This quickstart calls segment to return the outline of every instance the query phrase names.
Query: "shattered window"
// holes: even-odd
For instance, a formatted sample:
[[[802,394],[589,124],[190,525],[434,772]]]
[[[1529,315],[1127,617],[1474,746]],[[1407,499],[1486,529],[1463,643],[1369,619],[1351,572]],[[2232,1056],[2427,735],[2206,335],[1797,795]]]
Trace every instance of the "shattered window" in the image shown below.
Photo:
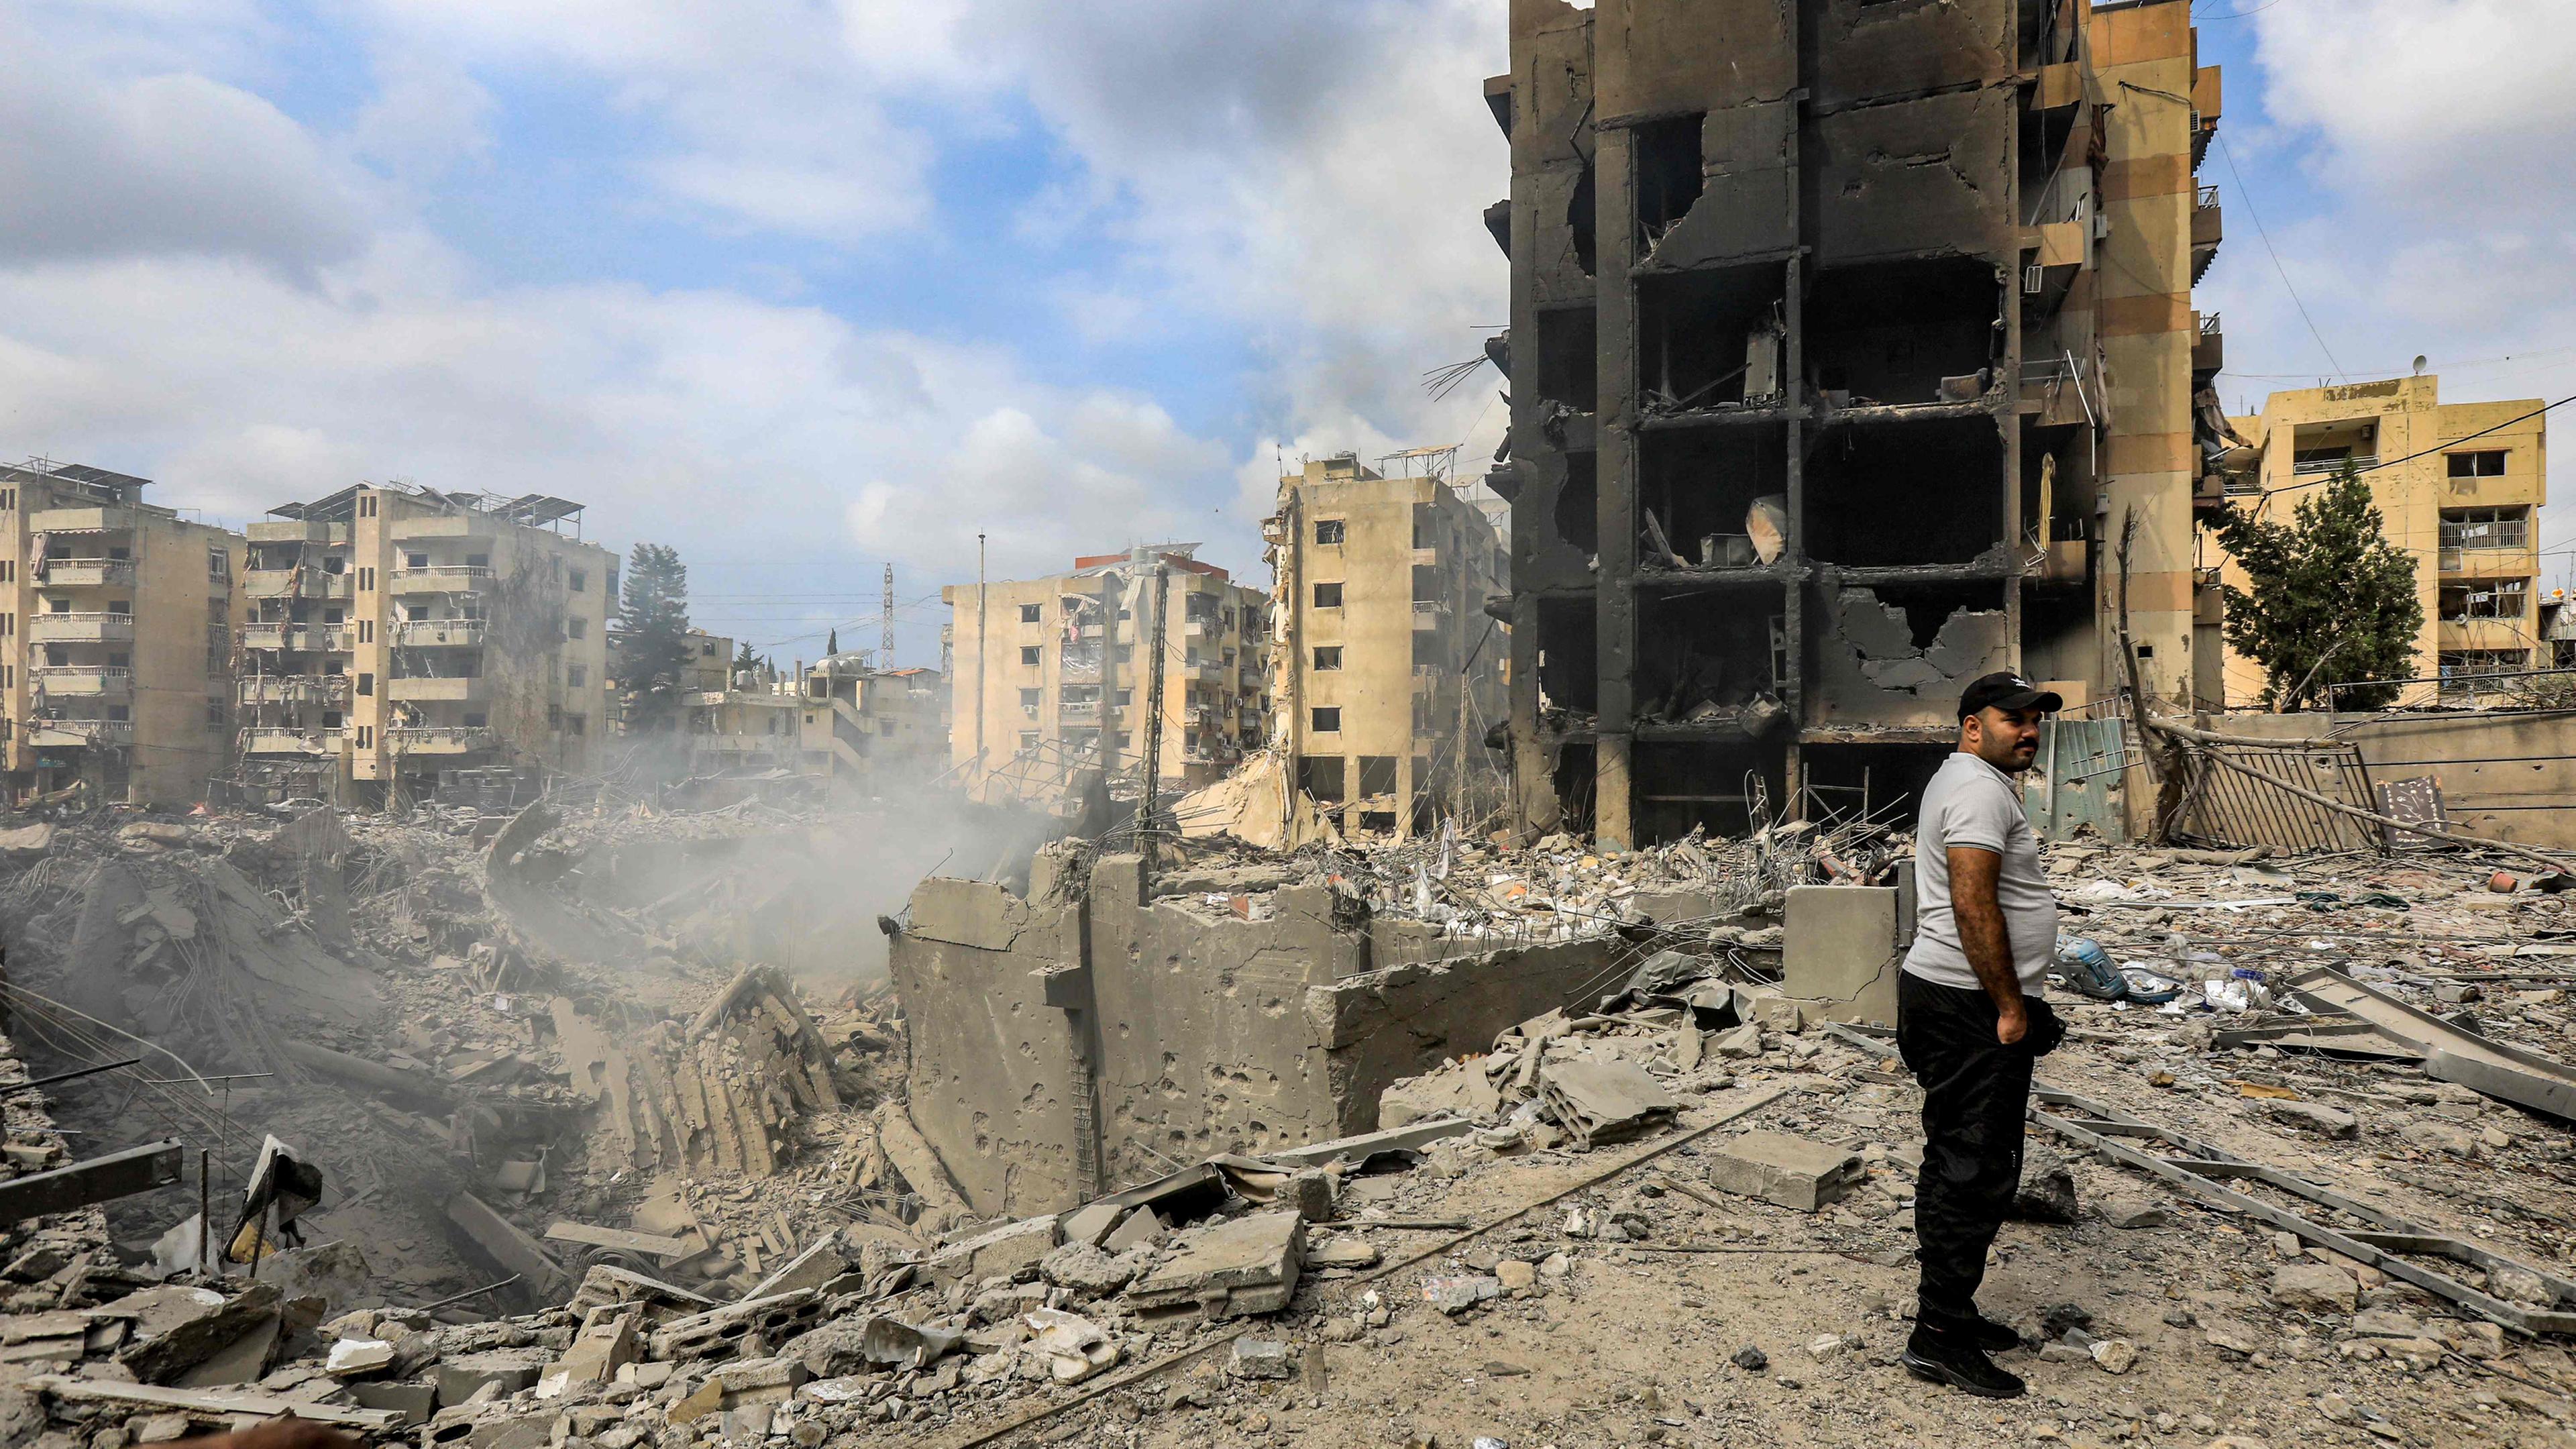
[[[1317,520],[1315,527],[1315,542],[1319,545],[1339,545],[1345,543],[1346,525],[1345,520],[1337,519]]]
[[[1023,646],[1020,651],[1021,657],[1021,663],[1025,666],[1037,666],[1041,660],[1041,646]]]
[[[1020,621],[1024,623],[1037,623],[1042,621],[1042,606],[1035,603],[1030,603],[1019,606],[1019,613]]]
[[[1318,608],[1341,608],[1343,603],[1343,585],[1339,581],[1330,583],[1319,583],[1314,586],[1314,605]]]
[[[1338,670],[1342,668],[1342,646],[1319,646],[1314,649],[1314,668],[1319,671],[1330,670]]]

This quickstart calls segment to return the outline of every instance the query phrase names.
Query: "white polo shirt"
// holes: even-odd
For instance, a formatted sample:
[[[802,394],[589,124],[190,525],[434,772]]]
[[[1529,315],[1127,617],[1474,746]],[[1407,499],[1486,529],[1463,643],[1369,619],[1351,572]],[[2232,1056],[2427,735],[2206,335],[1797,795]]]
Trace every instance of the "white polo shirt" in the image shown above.
[[[2042,996],[2045,974],[2053,960],[2057,934],[2057,907],[2041,863],[2038,841],[2009,776],[1972,754],[1954,751],[1925,788],[1915,845],[1918,904],[1917,933],[1902,969],[1936,984],[1971,990],[1983,989],[1962,949],[1952,903],[1947,852],[1953,846],[1987,850],[2001,856],[1997,893],[2023,994]]]

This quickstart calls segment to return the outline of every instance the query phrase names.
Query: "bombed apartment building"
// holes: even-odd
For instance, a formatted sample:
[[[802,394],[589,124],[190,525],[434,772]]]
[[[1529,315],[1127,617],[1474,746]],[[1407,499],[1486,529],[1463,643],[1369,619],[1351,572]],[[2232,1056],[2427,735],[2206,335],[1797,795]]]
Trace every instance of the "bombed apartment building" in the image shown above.
[[[606,622],[616,594],[616,556],[577,537],[581,505],[538,495],[513,498],[370,484],[270,510],[275,520],[251,525],[250,615],[243,626],[239,784],[247,794],[337,799],[419,798],[444,789],[481,793],[498,777],[532,780],[550,773],[587,771],[607,721]]]
[[[2218,346],[2191,307],[2191,284],[2216,243],[2216,199],[2196,187],[2193,169],[2217,122],[2218,73],[2199,66],[2186,4],[2033,0],[1603,0],[1594,8],[1515,0],[1511,72],[1486,84],[1512,154],[1512,196],[1486,217],[1512,259],[1511,435],[1489,481],[1512,502],[1512,750],[1521,819],[1634,844],[1776,816],[1900,801],[1938,764],[1960,685],[1999,667],[2054,681],[2074,705],[2103,698],[2132,668],[2120,620],[2150,696],[2187,699],[2191,672],[2194,357]]]
[[[1508,643],[1484,604],[1508,588],[1508,562],[1492,524],[1440,467],[1449,450],[1432,450],[1431,466],[1386,477],[1349,455],[1313,460],[1280,481],[1278,512],[1264,524],[1277,585],[1273,600],[1279,669],[1273,685],[1274,735],[1295,765],[1298,790],[1342,833],[1409,837],[1441,818],[1484,819],[1499,793],[1484,735],[1506,715],[1503,667]]]
[[[86,803],[185,806],[205,798],[207,780],[222,770],[229,752],[231,637],[243,536],[141,501],[149,480],[88,466],[35,460],[0,468],[0,741],[12,803],[32,804],[71,791],[87,791]]]
[[[941,593],[952,614],[946,637],[953,660],[948,756],[980,795],[1035,799],[1061,794],[1071,777],[1094,770],[1122,776],[1142,769],[1155,709],[1161,711],[1156,773],[1166,785],[1201,786],[1223,775],[1260,741],[1264,692],[1263,595],[1192,555],[1196,544],[1167,544],[1075,559],[1071,572],[1037,579],[950,585]],[[1150,668],[1159,641],[1163,668]]]

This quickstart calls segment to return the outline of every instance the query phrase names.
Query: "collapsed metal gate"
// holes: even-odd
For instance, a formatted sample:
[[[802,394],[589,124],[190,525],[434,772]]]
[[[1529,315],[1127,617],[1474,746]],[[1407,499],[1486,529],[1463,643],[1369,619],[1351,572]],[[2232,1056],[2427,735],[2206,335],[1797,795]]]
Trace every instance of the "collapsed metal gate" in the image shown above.
[[[2378,810],[2366,765],[2357,744],[2295,741],[2276,746],[2233,743],[2200,744],[2177,752],[2185,775],[2182,799],[2168,833],[2228,846],[2270,846],[2284,852],[2365,850],[2380,851],[2387,846],[2382,833],[2369,823],[2264,783],[2270,780],[2338,801],[2363,812]]]

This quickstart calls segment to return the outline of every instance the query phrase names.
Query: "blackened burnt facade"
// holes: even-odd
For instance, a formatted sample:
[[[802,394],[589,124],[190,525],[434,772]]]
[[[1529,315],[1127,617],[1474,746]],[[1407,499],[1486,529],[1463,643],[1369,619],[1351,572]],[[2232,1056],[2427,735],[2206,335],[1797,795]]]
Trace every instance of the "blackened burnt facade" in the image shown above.
[[[1486,217],[1512,258],[1511,438],[1490,480],[1512,502],[1513,752],[1519,813],[1528,826],[1592,828],[1605,843],[1639,844],[1774,816],[1900,800],[1937,766],[1961,684],[1989,670],[2014,667],[2098,699],[2126,667],[2112,616],[2120,532],[2129,527],[2130,630],[2150,693],[2179,697],[2190,679],[2194,205],[2192,162],[2216,114],[2194,105],[2199,75],[2182,0],[2112,8],[2049,0],[1603,0],[1595,9],[1513,0],[1512,71],[1486,88],[1512,149],[1512,196]]]

